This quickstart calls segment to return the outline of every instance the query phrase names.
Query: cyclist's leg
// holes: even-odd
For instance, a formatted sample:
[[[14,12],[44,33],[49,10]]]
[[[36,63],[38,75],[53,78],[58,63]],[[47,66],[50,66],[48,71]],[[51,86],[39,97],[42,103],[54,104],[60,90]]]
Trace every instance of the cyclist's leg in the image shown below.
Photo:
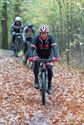
[[[28,41],[28,50],[26,56],[26,60],[28,60],[29,56],[29,49],[33,39],[31,38],[29,38]],[[29,68],[33,68],[33,63],[32,62],[28,62],[28,66]]]
[[[23,63],[26,64],[27,62],[26,55],[28,48],[27,42],[24,42],[23,45]]]
[[[29,55],[29,51],[30,45],[30,41],[27,41],[27,51],[25,57],[26,55],[26,59],[28,59]]]
[[[23,42],[23,63],[26,64],[27,63],[28,55],[29,48],[30,44],[30,38],[26,38],[26,42]]]
[[[30,44],[28,40],[27,42],[27,49],[25,55],[25,62],[26,64],[29,56],[29,50]]]
[[[49,65],[46,65],[48,72],[48,89],[49,95],[51,93],[52,85],[51,80],[52,82],[53,70],[52,72],[53,65],[51,64],[47,64]]]
[[[13,35],[13,43],[14,45],[16,35]]]
[[[12,49],[14,49],[15,37],[16,37],[15,33],[13,36],[13,33],[11,38],[12,44]]]
[[[21,33],[19,31],[19,42],[18,40],[19,49],[23,48],[22,47],[23,38]]]
[[[29,56],[29,49],[33,39],[31,38],[27,38],[28,47],[26,56],[27,60]]]
[[[11,48],[15,53],[15,43],[16,35],[14,34],[13,33],[11,38],[12,44]]]
[[[27,42],[24,42],[23,45],[23,54],[25,55],[27,51],[28,45],[27,47]]]
[[[34,70],[35,82],[34,86],[35,84],[35,88],[39,88],[38,78],[39,68],[39,62],[35,62],[34,65]]]

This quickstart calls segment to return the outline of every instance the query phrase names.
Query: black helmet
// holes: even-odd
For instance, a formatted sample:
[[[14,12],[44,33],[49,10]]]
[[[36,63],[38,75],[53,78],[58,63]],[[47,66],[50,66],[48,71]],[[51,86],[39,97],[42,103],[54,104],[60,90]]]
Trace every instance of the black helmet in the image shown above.
[[[30,22],[28,25],[28,28],[32,28],[33,26],[32,22],[31,24]]]

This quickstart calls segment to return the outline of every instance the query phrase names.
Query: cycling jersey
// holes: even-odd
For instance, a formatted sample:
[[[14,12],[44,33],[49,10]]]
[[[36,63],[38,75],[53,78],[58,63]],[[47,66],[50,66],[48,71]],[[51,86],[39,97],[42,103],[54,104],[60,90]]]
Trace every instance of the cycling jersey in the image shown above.
[[[30,39],[34,37],[35,30],[33,29],[35,28],[31,28],[31,29],[27,27],[29,26],[26,26],[23,31],[23,35],[22,33],[23,37],[23,41],[25,42]]]
[[[54,57],[58,57],[57,45],[55,41],[55,39],[52,35],[48,35],[46,39],[47,40],[41,40],[43,39],[39,36],[41,35],[39,35],[35,37],[31,45],[29,53],[29,56],[32,57],[33,55],[34,50],[36,49],[36,52],[39,57],[44,58],[50,58],[48,57],[52,54]]]
[[[11,33],[14,32],[18,33],[22,32],[23,28],[23,26],[21,22],[15,23],[17,22],[14,22],[11,27]]]

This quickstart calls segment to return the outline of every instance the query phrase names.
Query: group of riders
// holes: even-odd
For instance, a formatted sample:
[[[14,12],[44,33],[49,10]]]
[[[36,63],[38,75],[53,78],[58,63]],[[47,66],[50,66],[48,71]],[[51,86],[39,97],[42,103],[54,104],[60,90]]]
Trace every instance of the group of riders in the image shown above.
[[[49,34],[49,30],[47,26],[43,25],[40,27],[37,35],[35,35],[35,29],[32,23],[30,23],[26,26],[23,29],[23,23],[22,25],[21,17],[16,17],[14,21],[14,22],[11,27],[12,41],[12,46],[14,46],[15,39],[16,37],[16,33],[21,33],[22,37],[23,53],[23,64],[25,64],[26,66],[27,61],[28,59],[28,61],[33,63],[34,62],[34,66],[33,68],[35,79],[34,85],[37,90],[39,87],[38,79],[39,67],[39,62],[37,62],[34,60],[39,59],[52,59],[52,62],[48,62],[46,63],[46,67],[48,71],[48,94],[51,94],[52,88],[52,82],[51,84],[52,80],[53,72],[52,70],[53,66],[53,62],[60,60],[58,58],[58,49],[55,38],[54,37],[54,36]]]

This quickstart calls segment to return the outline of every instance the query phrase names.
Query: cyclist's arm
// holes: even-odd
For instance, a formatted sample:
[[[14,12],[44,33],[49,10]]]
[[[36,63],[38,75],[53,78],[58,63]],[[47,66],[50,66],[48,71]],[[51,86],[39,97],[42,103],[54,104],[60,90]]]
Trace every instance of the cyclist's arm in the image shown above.
[[[23,24],[21,24],[20,31],[22,34],[23,30]]]
[[[22,33],[23,41],[24,42],[26,42],[26,36],[25,38],[26,34],[26,27],[25,27]]]
[[[53,52],[53,56],[57,58],[58,58],[58,47],[54,37],[52,35],[51,40],[51,45]]]

